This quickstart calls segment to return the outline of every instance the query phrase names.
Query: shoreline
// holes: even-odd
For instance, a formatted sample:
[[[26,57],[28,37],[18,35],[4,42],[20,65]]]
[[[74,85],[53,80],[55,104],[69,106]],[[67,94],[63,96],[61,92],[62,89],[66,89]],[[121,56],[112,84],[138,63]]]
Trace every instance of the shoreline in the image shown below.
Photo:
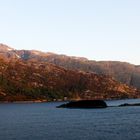
[[[44,103],[57,102],[69,102],[71,100],[63,100],[59,101],[61,100],[54,101],[50,101],[44,100],[45,101],[38,100],[34,100],[36,101],[0,101],[0,104],[5,103],[3,104],[14,103]]]
[[[38,103],[49,102],[47,101],[0,101],[0,105],[2,103],[6,103],[4,104],[9,103]]]
[[[5,103],[5,104],[8,103],[44,103],[57,102],[64,102],[77,101],[77,100],[72,99],[74,100],[62,100],[58,99],[60,100],[34,100],[20,101],[0,101],[0,104]],[[102,99],[106,102],[107,101],[112,101],[125,100],[134,100],[132,99],[136,100],[134,99],[140,99],[140,98],[126,98],[122,99]],[[83,100],[84,100],[84,99],[83,98]],[[96,100],[96,99],[95,98],[95,100]]]

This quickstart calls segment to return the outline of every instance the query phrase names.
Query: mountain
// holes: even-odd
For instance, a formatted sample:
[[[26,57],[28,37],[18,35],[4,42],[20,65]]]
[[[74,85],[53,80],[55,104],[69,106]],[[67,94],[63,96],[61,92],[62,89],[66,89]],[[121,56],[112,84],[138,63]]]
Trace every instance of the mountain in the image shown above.
[[[40,100],[45,100],[50,101],[54,100],[75,99],[105,99],[136,98],[140,97],[140,92],[135,88],[130,87],[124,84],[122,84],[113,79],[108,76],[102,75],[86,72],[73,70],[69,70],[52,64],[45,62],[40,62],[32,60],[27,61],[19,59],[13,59],[9,61],[5,61],[2,57],[0,60],[0,101],[7,101]]]
[[[14,50],[14,49],[4,44],[0,43],[0,52],[8,52]]]
[[[66,69],[83,71],[88,72],[99,74],[102,74],[110,76],[114,78],[118,81],[120,82],[140,89],[140,67],[125,62],[109,61],[92,61],[85,58],[79,58],[71,57],[63,55],[52,54],[48,55],[46,52],[46,56],[39,55],[33,58],[31,54],[28,60],[32,60],[35,59],[38,61],[47,62],[66,68]]]
[[[4,44],[0,43],[0,56],[6,59],[6,60],[10,59],[14,59],[19,58],[18,53],[17,55],[16,50]]]
[[[110,76],[114,78],[118,81],[120,82],[136,88],[140,89],[140,66],[138,66],[124,62],[110,61],[95,61],[89,60],[85,58],[79,57],[71,57],[64,55],[60,55],[52,53],[46,53],[34,50],[16,50],[11,48],[6,45],[2,44],[0,44],[0,52],[1,56],[2,56],[9,60],[12,59],[13,59],[32,60],[42,62],[46,62],[54,64],[58,66],[60,66],[70,70],[77,70],[81,71],[94,73],[98,74],[102,74]]]

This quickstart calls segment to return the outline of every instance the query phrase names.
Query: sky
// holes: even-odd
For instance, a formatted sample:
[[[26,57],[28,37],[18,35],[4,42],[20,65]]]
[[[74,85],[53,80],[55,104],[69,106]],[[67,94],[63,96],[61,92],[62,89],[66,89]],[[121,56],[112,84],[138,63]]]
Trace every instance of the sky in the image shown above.
[[[38,50],[48,52],[52,52],[60,54],[65,54],[71,56],[77,56],[86,57],[91,60],[96,60],[98,61],[103,60],[124,61],[139,65],[140,65],[140,0],[0,0],[0,42],[8,45],[16,49],[21,49]]]

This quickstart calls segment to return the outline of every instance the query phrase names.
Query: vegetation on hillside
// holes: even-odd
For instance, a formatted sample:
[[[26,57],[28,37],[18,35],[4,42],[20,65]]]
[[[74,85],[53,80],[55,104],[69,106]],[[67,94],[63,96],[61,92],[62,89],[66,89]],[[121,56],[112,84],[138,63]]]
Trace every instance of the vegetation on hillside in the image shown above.
[[[16,59],[11,59],[10,61],[6,61],[0,58],[0,101],[17,101],[40,100],[45,100],[49,101],[58,100],[83,99],[96,99],[129,98],[137,98],[140,94],[138,90],[134,88],[130,88],[129,86],[119,83],[113,79],[108,76],[95,74],[94,73],[74,71],[75,70],[68,70],[46,62],[40,62],[33,60],[27,61]]]

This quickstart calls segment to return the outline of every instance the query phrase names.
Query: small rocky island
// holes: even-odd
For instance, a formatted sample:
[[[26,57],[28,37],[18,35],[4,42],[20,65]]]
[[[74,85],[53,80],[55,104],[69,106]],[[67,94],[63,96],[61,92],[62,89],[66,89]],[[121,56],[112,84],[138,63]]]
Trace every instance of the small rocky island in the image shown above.
[[[106,105],[105,101],[101,100],[80,100],[78,101],[70,101],[69,103],[63,104],[59,106],[56,107],[58,108],[106,108],[107,107],[107,103]]]
[[[140,103],[135,103],[131,104],[126,103],[119,105],[119,107],[132,106],[140,106]]]

